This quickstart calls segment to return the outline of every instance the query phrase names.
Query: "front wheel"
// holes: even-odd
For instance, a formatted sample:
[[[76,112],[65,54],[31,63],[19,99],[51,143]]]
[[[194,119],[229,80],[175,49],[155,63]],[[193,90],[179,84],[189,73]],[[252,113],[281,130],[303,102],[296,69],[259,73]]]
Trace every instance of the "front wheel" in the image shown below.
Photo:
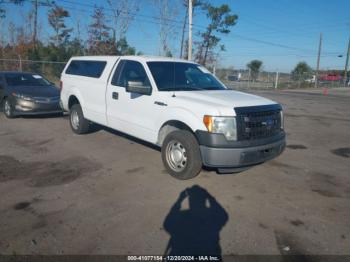
[[[77,134],[84,134],[89,132],[90,124],[88,120],[84,118],[83,112],[81,107],[79,104],[75,104],[71,107],[70,112],[70,125],[73,132]]]
[[[3,100],[3,112],[7,118],[12,119],[10,118],[14,118],[13,106],[11,102],[8,98],[5,98],[4,102]]]
[[[202,162],[198,143],[196,139],[192,133],[186,130],[176,130],[167,135],[163,143],[161,152],[162,156],[163,163],[169,174],[178,179],[185,180],[193,178],[198,175],[202,168]]]

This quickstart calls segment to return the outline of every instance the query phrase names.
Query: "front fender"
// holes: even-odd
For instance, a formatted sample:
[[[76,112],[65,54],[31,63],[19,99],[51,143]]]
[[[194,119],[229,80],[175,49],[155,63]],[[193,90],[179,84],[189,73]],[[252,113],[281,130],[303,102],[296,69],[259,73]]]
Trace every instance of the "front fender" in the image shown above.
[[[159,131],[164,124],[169,121],[178,121],[182,122],[191,128],[191,129],[194,133],[197,130],[206,130],[206,128],[204,124],[202,119],[190,111],[182,108],[176,107],[171,107],[173,108],[169,108],[160,115],[156,124],[156,129]]]

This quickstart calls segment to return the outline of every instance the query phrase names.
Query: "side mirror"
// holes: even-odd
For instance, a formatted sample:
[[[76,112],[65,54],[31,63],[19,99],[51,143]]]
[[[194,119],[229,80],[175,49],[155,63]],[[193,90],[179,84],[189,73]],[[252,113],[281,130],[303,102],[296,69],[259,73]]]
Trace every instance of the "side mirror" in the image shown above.
[[[145,95],[150,95],[151,93],[151,87],[149,86],[144,85],[143,82],[139,81],[128,81],[127,83],[126,92],[135,93]]]

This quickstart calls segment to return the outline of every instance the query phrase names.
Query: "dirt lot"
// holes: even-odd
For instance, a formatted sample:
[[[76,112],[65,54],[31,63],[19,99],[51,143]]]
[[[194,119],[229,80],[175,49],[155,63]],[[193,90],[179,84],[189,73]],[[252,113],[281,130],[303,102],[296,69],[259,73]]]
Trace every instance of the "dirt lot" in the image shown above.
[[[195,179],[188,181],[178,181],[166,174],[162,165],[159,151],[108,129],[98,129],[89,135],[77,136],[71,132],[66,117],[28,117],[8,120],[0,114],[0,254],[148,254],[159,255],[185,250],[221,250],[223,254],[350,254],[350,90],[338,90],[323,96],[321,91],[300,91],[259,92],[259,94],[282,103],[285,109],[285,125],[288,137],[288,147],[281,157],[237,175],[218,175],[214,172],[204,171]]]

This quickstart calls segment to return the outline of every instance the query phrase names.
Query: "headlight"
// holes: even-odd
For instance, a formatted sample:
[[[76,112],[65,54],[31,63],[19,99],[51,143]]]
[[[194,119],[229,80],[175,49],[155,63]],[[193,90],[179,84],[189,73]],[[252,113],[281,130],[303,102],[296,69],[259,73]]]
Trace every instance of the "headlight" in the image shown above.
[[[236,119],[235,117],[221,117],[207,116],[208,115],[204,116],[203,121],[209,132],[214,133],[218,133],[223,134],[226,138],[228,140],[237,140],[237,136]]]
[[[26,95],[15,93],[13,93],[11,94],[17,98],[22,99],[28,101],[33,101],[33,98],[32,98],[28,96],[24,96]]]
[[[284,117],[282,109],[280,112],[280,117],[281,121],[280,119],[281,123],[281,128],[283,131],[284,127]]]

